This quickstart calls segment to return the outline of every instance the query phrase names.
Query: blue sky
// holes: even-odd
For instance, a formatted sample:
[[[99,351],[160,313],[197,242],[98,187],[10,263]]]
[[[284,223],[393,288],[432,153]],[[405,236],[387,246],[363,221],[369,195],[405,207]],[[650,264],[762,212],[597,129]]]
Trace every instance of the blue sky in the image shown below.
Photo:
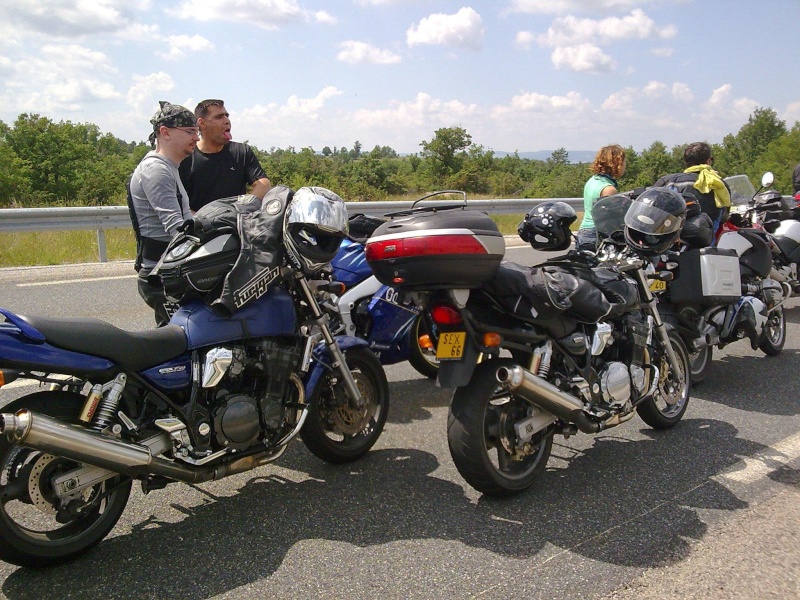
[[[0,119],[10,125],[21,112],[38,113],[58,121],[89,122],[129,142],[147,139],[150,117],[161,99],[193,107],[201,98],[224,98],[232,117],[234,138],[263,148],[351,147],[357,139],[367,151],[380,144],[404,153],[417,152],[439,127],[464,127],[476,143],[494,151],[591,150],[613,142],[643,150],[657,139],[670,146],[697,140],[720,142],[727,133],[736,133],[756,107],[771,107],[790,127],[800,119],[800,84],[798,78],[800,0],[169,0],[1,0],[0,5]]]

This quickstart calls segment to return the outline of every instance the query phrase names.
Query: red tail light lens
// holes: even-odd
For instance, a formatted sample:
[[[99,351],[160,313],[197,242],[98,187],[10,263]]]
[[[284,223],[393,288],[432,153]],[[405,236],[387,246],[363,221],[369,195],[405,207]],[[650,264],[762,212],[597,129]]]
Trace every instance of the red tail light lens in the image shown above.
[[[438,325],[457,325],[462,324],[463,320],[459,312],[454,307],[447,305],[437,305],[432,307],[430,311],[433,321]]]

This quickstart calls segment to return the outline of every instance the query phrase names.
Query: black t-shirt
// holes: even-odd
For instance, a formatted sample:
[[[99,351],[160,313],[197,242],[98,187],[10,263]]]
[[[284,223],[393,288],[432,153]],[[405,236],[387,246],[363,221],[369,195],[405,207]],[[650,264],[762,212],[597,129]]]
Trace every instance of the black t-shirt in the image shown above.
[[[220,152],[208,154],[195,149],[192,155],[183,160],[179,167],[180,177],[189,196],[190,208],[195,211],[216,199],[240,195],[246,192],[247,185],[266,176],[251,148],[244,143],[228,142]]]

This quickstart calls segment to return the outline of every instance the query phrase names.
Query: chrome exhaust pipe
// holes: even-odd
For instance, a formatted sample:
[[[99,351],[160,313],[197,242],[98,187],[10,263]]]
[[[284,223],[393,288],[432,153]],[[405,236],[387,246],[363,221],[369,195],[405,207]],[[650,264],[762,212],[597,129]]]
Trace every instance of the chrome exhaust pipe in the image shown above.
[[[591,420],[583,410],[583,403],[577,398],[561,390],[552,384],[517,365],[497,368],[496,377],[501,386],[540,408],[551,413],[563,421],[574,423],[583,433],[596,433],[604,428],[602,423]]]
[[[155,455],[149,446],[126,442],[99,432],[65,424],[48,416],[22,409],[14,414],[6,413],[0,414],[0,434],[6,435],[11,442],[58,456],[136,478],[153,475],[187,483],[201,483],[248,470],[274,460],[281,453],[250,455],[222,466],[194,467],[180,464],[168,459]],[[167,438],[163,447],[170,448],[171,444]]]

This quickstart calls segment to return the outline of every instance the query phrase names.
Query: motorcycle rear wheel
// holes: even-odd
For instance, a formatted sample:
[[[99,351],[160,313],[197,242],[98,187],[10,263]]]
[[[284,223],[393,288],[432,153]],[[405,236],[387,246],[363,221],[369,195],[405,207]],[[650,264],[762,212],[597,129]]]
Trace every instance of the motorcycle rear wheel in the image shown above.
[[[781,353],[786,341],[786,321],[784,311],[782,305],[769,314],[767,324],[765,324],[759,343],[759,349],[769,356],[776,356]]]
[[[672,329],[669,333],[669,340],[676,355],[682,373],[683,383],[678,379],[670,367],[665,351],[658,346],[657,353],[653,358],[653,363],[659,368],[659,381],[658,386],[652,397],[637,406],[637,412],[644,422],[652,428],[662,430],[674,427],[682,418],[688,406],[691,390],[692,381],[691,374],[692,366],[688,350],[677,332]]]
[[[435,347],[436,343],[435,334],[426,319],[420,313],[412,325],[410,348],[409,362],[413,368],[423,376],[433,379],[437,377],[439,369],[439,362],[435,355],[436,354]],[[419,343],[419,337],[425,334],[429,335],[434,345],[433,349],[427,350],[422,348]]]
[[[79,463],[55,457],[46,453],[10,443],[5,435],[0,440],[0,559],[24,567],[45,567],[59,564],[75,558],[100,542],[112,529],[120,518],[129,498],[132,481],[119,476],[105,480],[86,490],[80,502],[86,514],[77,514],[73,511],[63,510],[58,514],[51,481],[53,477],[77,467]],[[71,423],[76,423],[85,399],[80,395],[59,391],[48,391],[32,394],[14,401],[3,407],[3,412],[12,413],[22,408]],[[109,495],[93,506],[92,502],[110,490]]]
[[[713,355],[713,346],[707,345],[694,352],[690,353],[691,371],[692,385],[696,386],[706,379],[712,363]]]
[[[317,385],[309,401],[309,414],[300,433],[301,438],[306,446],[315,456],[329,463],[340,464],[355,461],[368,452],[378,439],[385,425],[389,407],[389,389],[384,369],[375,355],[365,347],[356,347],[345,350],[345,359],[366,404],[364,411],[358,411],[350,407],[347,392],[336,371],[328,371]]]
[[[516,447],[515,422],[527,415],[529,405],[522,400],[518,400],[499,387],[495,376],[497,367],[516,364],[512,359],[486,360],[477,366],[469,384],[456,390],[452,399],[448,421],[448,440],[451,456],[458,471],[468,484],[480,492],[492,497],[507,497],[526,491],[544,472],[552,450],[553,436],[546,429],[534,435],[531,441],[534,449],[526,456],[512,457],[506,447]]]

